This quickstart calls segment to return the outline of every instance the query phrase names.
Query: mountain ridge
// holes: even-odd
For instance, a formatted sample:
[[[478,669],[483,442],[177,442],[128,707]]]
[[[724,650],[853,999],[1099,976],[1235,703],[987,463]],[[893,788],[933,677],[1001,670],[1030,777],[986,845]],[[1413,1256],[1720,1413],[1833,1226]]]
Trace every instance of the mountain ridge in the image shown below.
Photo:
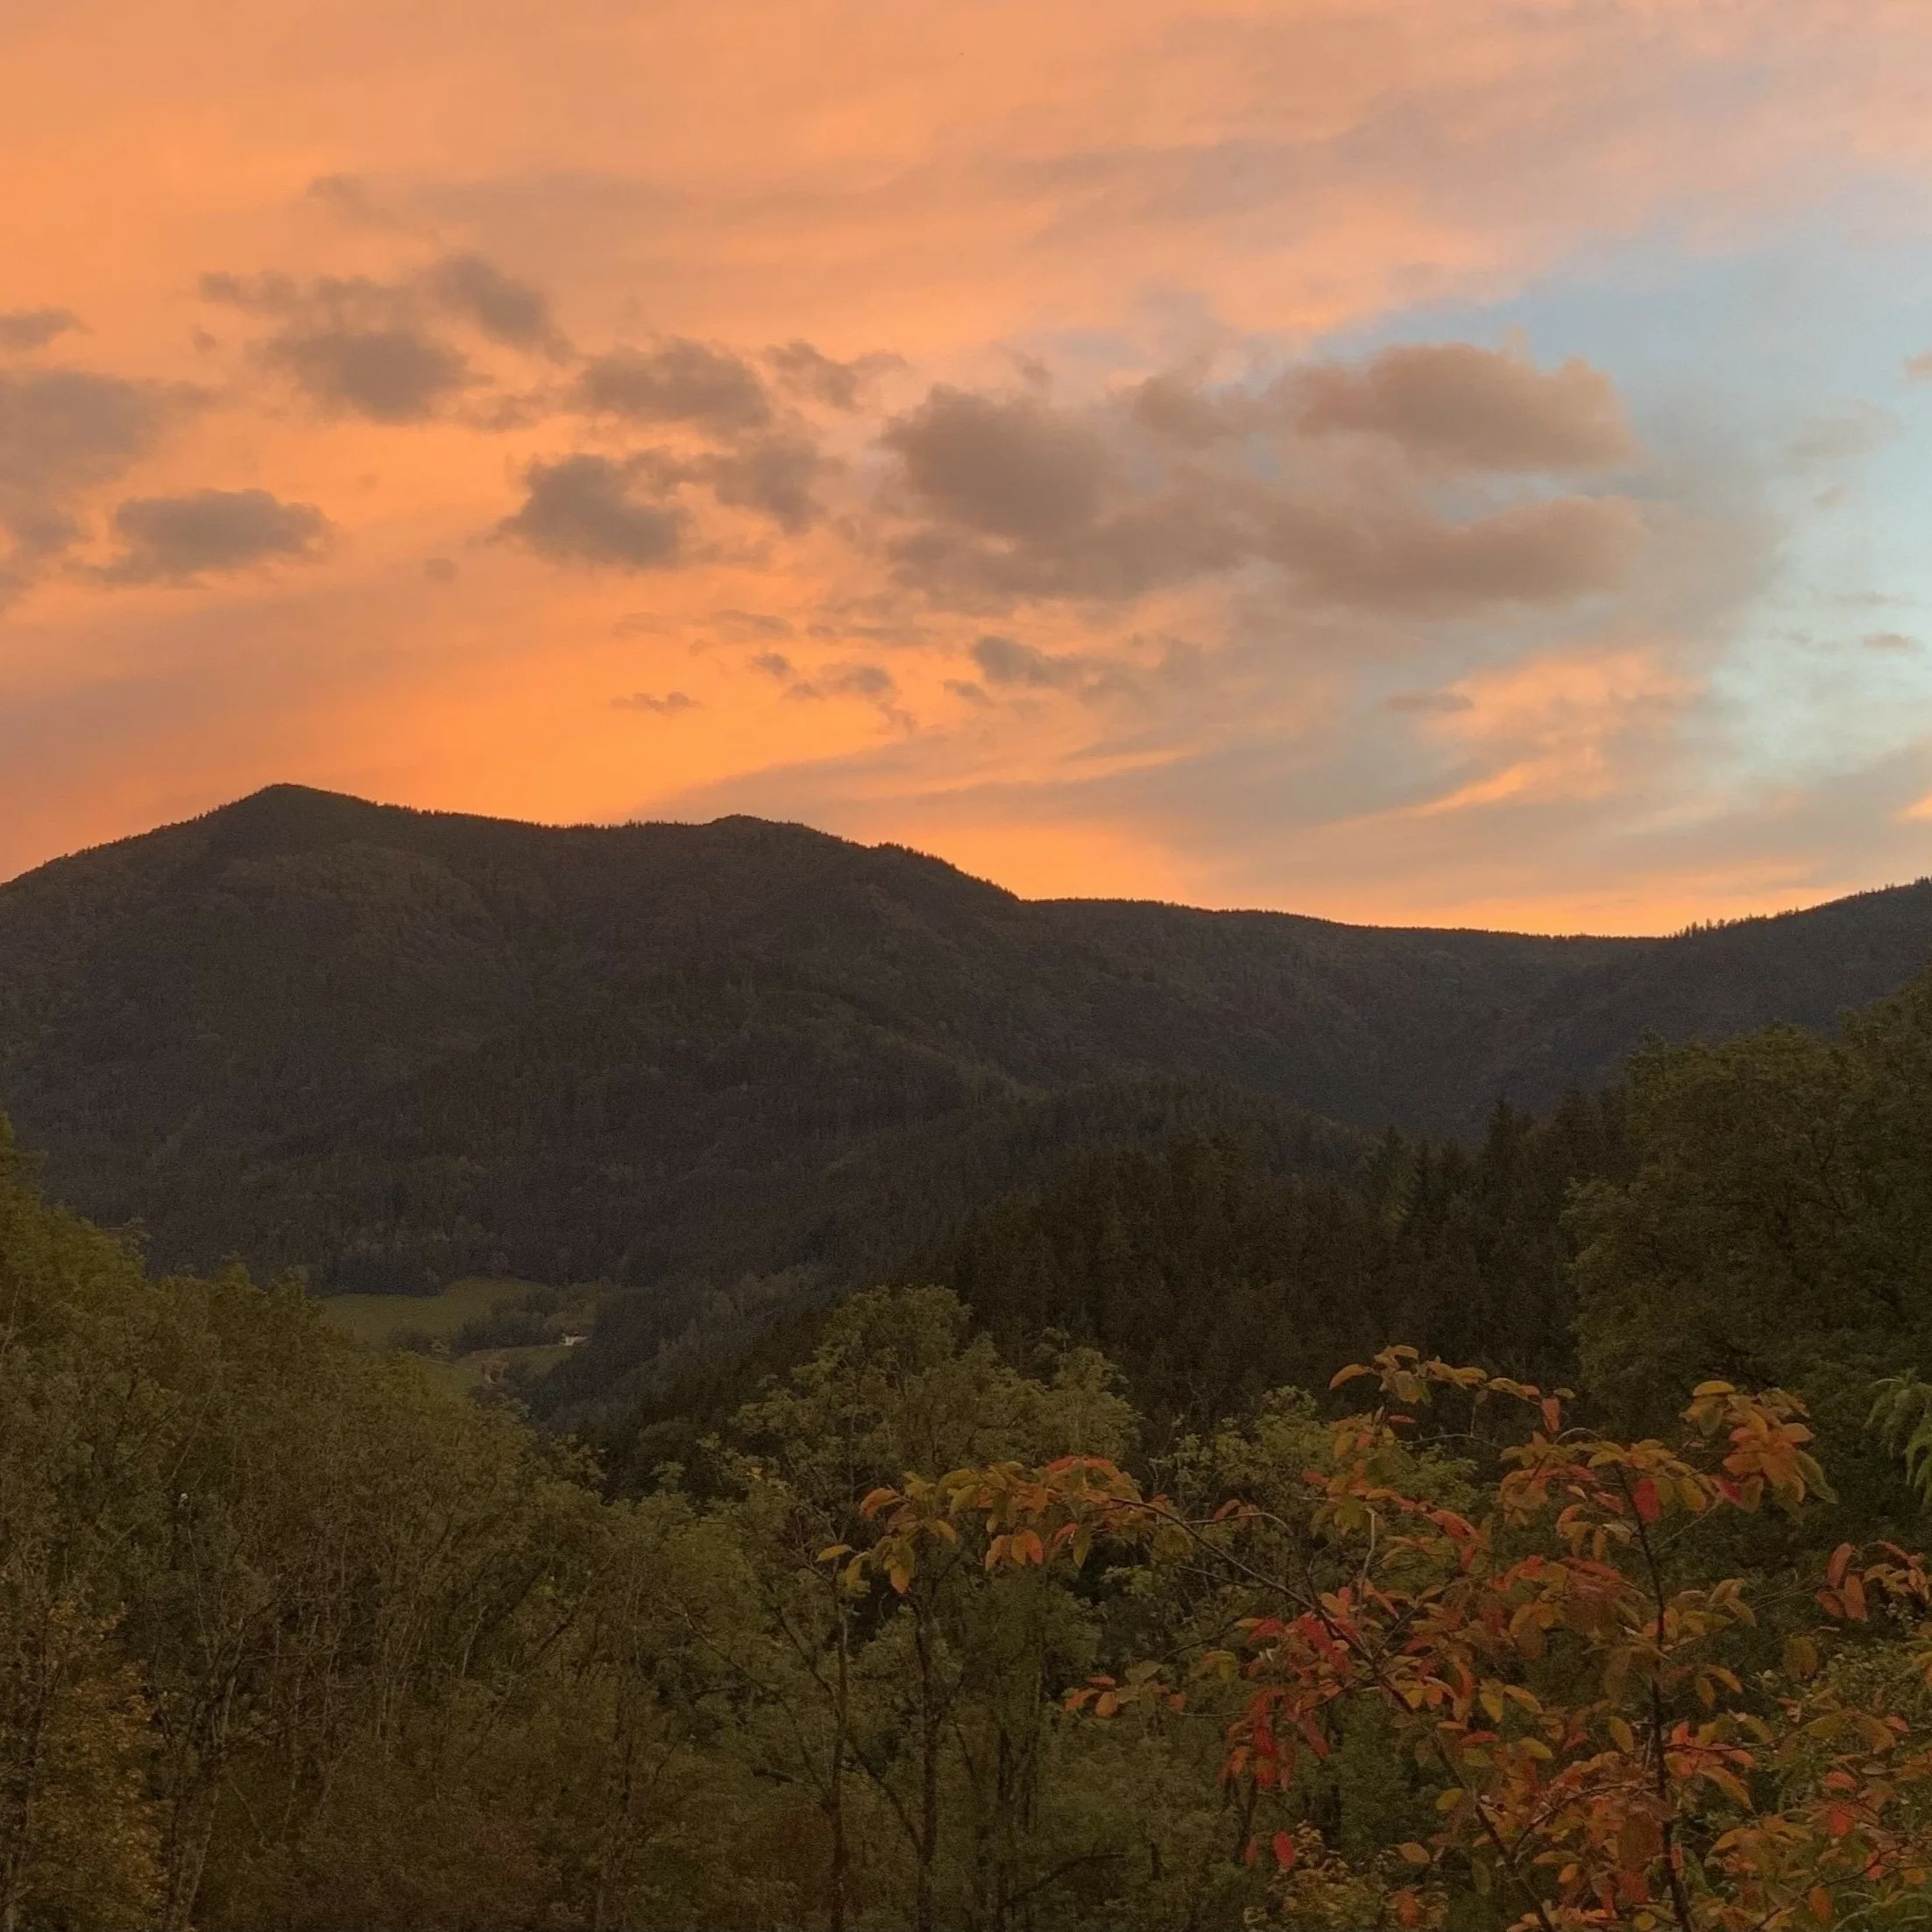
[[[1027,900],[901,845],[858,846],[808,827],[738,816],[700,825],[541,826],[277,785],[197,817],[50,862],[0,886],[0,1097],[59,1194],[97,1219],[143,1226],[158,1262],[308,1267],[322,1284],[401,1289],[495,1266],[538,1278],[662,1279],[812,1265],[867,1268],[1080,1142],[1143,1141],[1175,1129],[1260,1135],[1280,1161],[1337,1164],[1379,1129],[1467,1135],[1501,1098],[1533,1109],[1608,1079],[1645,1033],[1723,1036],[1782,1019],[1815,1028],[1906,981],[1932,952],[1932,884],[1921,882],[1671,938],[1541,937],[1454,928],[1355,926],[1291,912],[1202,910],[1143,900]]]

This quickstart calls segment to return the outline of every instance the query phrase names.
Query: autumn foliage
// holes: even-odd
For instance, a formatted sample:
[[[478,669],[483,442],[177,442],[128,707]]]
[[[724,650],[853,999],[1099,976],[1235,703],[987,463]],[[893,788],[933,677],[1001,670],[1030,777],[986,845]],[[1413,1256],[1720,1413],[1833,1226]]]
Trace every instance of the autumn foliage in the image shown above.
[[[1095,1678],[1066,1699],[1102,1716],[1231,1695],[1222,1780],[1261,1792],[1289,1792],[1305,1762],[1329,1753],[1343,1711],[1367,1704],[1433,1797],[1437,1829],[1395,1849],[1395,1874],[1348,1872],[1307,1829],[1281,1830],[1248,1851],[1277,1865],[1288,1922],[1442,1924],[1454,1898],[1476,1895],[1514,1928],[1677,1927],[1687,1932],[1926,1923],[1932,1879],[1932,1727],[1902,1713],[1932,1679],[1932,1586],[1924,1559],[1895,1546],[1838,1549],[1816,1582],[1815,1610],[1773,1640],[1743,1580],[1714,1573],[1701,1552],[1737,1515],[1796,1511],[1828,1492],[1800,1400],[1712,1380],[1695,1389],[1677,1440],[1620,1440],[1570,1422],[1569,1396],[1392,1348],[1334,1379],[1375,1384],[1376,1405],[1337,1423],[1299,1512],[1226,1498],[1207,1512],[1182,1507],[1097,1457],[972,1468],[873,1490],[861,1507],[878,1533],[868,1547],[826,1552],[855,1590],[878,1576],[902,1594],[937,1545],[981,1539],[987,1568],[1087,1565],[1098,1548],[1213,1577],[1242,1606],[1230,1644]],[[1453,1452],[1465,1468],[1488,1463],[1474,1507],[1450,1507],[1432,1475]],[[1427,1440],[1423,1424],[1451,1410],[1463,1428]],[[1860,1642],[1876,1624],[1899,1642]]]

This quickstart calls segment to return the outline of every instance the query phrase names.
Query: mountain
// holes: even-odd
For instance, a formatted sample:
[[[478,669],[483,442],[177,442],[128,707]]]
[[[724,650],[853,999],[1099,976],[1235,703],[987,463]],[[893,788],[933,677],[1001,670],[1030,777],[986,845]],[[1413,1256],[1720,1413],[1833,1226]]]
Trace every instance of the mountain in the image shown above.
[[[1814,1027],[1906,981],[1932,952],[1932,883],[1667,939],[1553,938],[1470,931],[1363,928],[1277,913],[1212,913],[1142,902],[1024,901],[926,856],[761,821],[557,828],[407,810],[280,785],[195,819],[52,863],[0,887],[0,1104],[45,1159],[49,1190],[98,1220],[142,1225],[156,1262],[308,1267],[319,1285],[407,1290],[472,1270],[640,1284],[827,1263],[863,1270],[934,1241],[961,1214],[1078,1146],[1153,1143],[1179,1131],[1245,1136],[1277,1168],[1348,1165],[1373,1129],[1468,1133],[1502,1095],[1534,1108],[1607,1079],[1648,1029],[1673,1038],[1737,1033],[1780,1017]]]

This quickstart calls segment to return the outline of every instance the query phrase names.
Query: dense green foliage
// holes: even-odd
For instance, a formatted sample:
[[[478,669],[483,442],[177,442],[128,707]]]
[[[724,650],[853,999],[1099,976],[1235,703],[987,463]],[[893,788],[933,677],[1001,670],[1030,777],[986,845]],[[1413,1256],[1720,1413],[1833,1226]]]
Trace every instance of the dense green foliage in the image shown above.
[[[1313,1176],[1270,1171],[1232,1143],[1194,1140],[1090,1156],[1050,1186],[1016,1196],[973,1218],[922,1271],[953,1287],[995,1334],[1016,1350],[1053,1329],[1100,1347],[1124,1369],[1142,1408],[1164,1420],[1204,1424],[1251,1407],[1268,1390],[1287,1384],[1320,1389],[1338,1369],[1401,1338],[1454,1361],[1489,1360],[1518,1376],[1559,1382],[1575,1372],[1569,1237],[1563,1221],[1571,1187],[1586,1179],[1622,1179],[1627,1159],[1617,1098],[1568,1101],[1544,1123],[1501,1108],[1476,1148],[1411,1143],[1391,1132],[1355,1171]]]
[[[1652,1048],[1632,1065],[1626,1095],[1568,1104],[1540,1123],[1503,1110],[1474,1150],[1387,1141],[1348,1173],[1285,1172],[1261,1143],[1186,1136],[1156,1151],[1105,1148],[969,1221],[932,1252],[945,1286],[883,1288],[793,1314],[682,1429],[664,1409],[608,1436],[602,1465],[491,1400],[453,1397],[413,1358],[358,1348],[295,1288],[148,1272],[128,1246],[40,1200],[10,1141],[0,1154],[0,1927],[810,1927],[1233,1928],[1251,1911],[1304,1927],[1402,1897],[1391,1848],[1430,1834],[1435,1791],[1373,1716],[1322,1718],[1324,1746],[1275,1788],[1215,1780],[1240,1692],[1212,1684],[1103,1723],[1062,1707],[1091,1674],[1225,1644],[1246,1586],[1125,1549],[1083,1568],[987,1567],[971,1539],[850,1590],[824,1551],[874,1539],[861,1500],[912,1471],[1111,1457],[1202,1517],[1235,1494],[1292,1520],[1311,1471],[1333,1470],[1328,1369],[1402,1331],[1503,1368],[1581,1369],[1584,1412],[1637,1424],[1709,1369],[1794,1388],[1813,1403],[1836,1498],[1801,1518],[1766,1511],[1671,1544],[1672,1589],[1740,1575],[1759,1608],[1741,1660],[1775,1664],[1836,1542],[1917,1541],[1932,1330],[1925,1122],[1932,1116],[1932,980],[1858,1016],[1834,1044],[1779,1030],[1719,1048]],[[1402,1485],[1457,1509],[1493,1465],[1480,1431],[1419,1448]],[[1913,1681],[1893,1656],[1912,1625],[1878,1618],[1829,1664],[1829,1695]],[[1288,1888],[1242,1852],[1278,1830],[1307,1856]],[[1438,1901],[1454,1928],[1488,1932],[1499,1908],[1452,1886]]]
[[[1816,1023],[1842,995],[1898,982],[1928,915],[1921,888],[1662,944],[1383,933],[1143,907],[1029,907],[926,860],[757,824],[549,832],[284,792],[40,873],[0,892],[0,1081],[49,1154],[54,1192],[145,1224],[145,1249],[47,1204],[0,1127],[0,1932],[123,1927],[1047,1928],[1352,1925],[1399,1895],[1397,1848],[1429,1834],[1438,1792],[1373,1716],[1321,1716],[1322,1748],[1273,1788],[1215,1779],[1239,1700],[1214,1685],[1097,1723],[1062,1702],[1091,1676],[1227,1643],[1243,1588],[1122,1545],[1080,1566],[987,1565],[971,1537],[844,1586],[824,1552],[875,1538],[861,1499],[912,1472],[1108,1457],[1201,1520],[1237,1494],[1288,1522],[1334,1464],[1332,1372],[1392,1342],[1580,1391],[1575,1413],[1604,1429],[1659,1427],[1702,1376],[1801,1393],[1836,1493],[1801,1518],[1760,1512],[1671,1543],[1673,1589],[1742,1576],[1760,1620],[1737,1629],[1743,1700],[1811,1613],[1811,1581],[1836,1542],[1921,1541],[1932,1455],[1932,977],[1818,1035],[1793,1028],[1640,1051],[1619,1085],[1559,1103],[1539,1080],[1607,1068],[1643,1021],[1728,1035],[1773,1010]],[[295,1281],[179,1265],[233,1250],[384,1289],[514,1267],[437,1347],[568,1356],[543,1384],[456,1393],[451,1364],[358,1346]],[[1397,1454],[1402,1491],[1458,1511],[1496,1471],[1480,1426]],[[1904,1610],[1875,1617],[1823,1666],[1825,1692],[1912,1697]],[[1291,1103],[1428,1126],[1521,1079],[1543,1115],[1494,1106],[1465,1143],[1336,1127]],[[1500,1907],[1452,1886],[1435,1900],[1457,1932],[1493,1932]],[[1242,1855],[1277,1831],[1306,1859],[1288,1890]]]
[[[1149,904],[1030,903],[901,848],[864,849],[799,828],[733,818],[706,826],[541,827],[392,809],[283,786],[189,823],[58,862],[0,888],[0,1101],[46,1159],[54,1195],[109,1225],[139,1224],[159,1266],[301,1268],[319,1287],[409,1292],[476,1273],[686,1290],[683,1312],[646,1316],[645,1353],[740,1281],[803,1269],[829,1282],[875,1277],[938,1242],[962,1216],[1089,1146],[1154,1146],[1178,1132],[1263,1136],[1305,1170],[1349,1158],[1360,1129],[1477,1133],[1498,1094],[1536,1109],[1603,1083],[1644,1034],[1721,1037],[1777,1018],[1823,1027],[1842,1006],[1895,989],[1932,947],[1932,888],[1916,887],[1659,942],[1362,929],[1276,914],[1211,914]]]

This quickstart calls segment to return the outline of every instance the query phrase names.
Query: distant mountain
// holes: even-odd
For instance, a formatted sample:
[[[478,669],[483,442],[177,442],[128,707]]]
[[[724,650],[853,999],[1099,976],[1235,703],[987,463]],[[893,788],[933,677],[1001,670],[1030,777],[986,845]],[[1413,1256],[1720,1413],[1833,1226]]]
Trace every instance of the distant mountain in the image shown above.
[[[98,1220],[143,1224],[157,1263],[308,1266],[319,1284],[404,1290],[473,1270],[642,1283],[829,1264],[868,1268],[934,1240],[952,1220],[1078,1145],[1153,1142],[1179,1130],[1236,1133],[1283,1167],[1347,1164],[1366,1130],[1470,1131],[1502,1095],[1533,1108],[1607,1079],[1641,1036],[1730,1035],[1780,1017],[1814,1027],[1906,981],[1932,955],[1932,883],[1671,939],[1552,938],[1470,931],[1358,928],[1305,917],[1109,902],[1026,902],[928,857],[763,821],[558,828],[393,808],[282,785],[188,822],[54,862],[0,888],[0,1104],[46,1160],[49,1190]]]

